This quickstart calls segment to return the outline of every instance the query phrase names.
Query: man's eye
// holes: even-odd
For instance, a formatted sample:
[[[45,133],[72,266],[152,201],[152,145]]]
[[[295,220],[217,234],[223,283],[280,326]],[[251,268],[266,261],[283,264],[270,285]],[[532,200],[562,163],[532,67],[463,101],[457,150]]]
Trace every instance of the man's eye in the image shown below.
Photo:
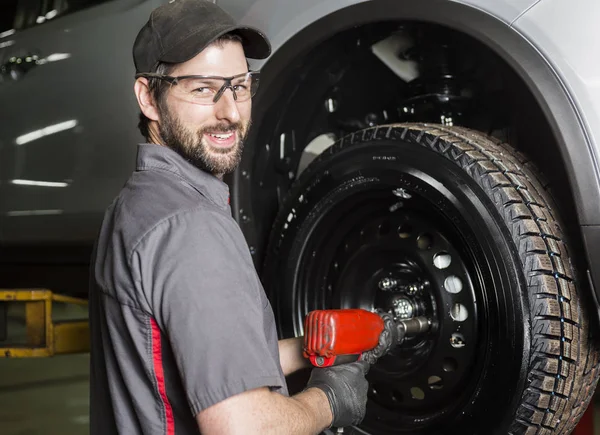
[[[243,85],[234,85],[234,87],[236,91],[240,90],[244,91],[247,90],[247,86]]]
[[[210,91],[210,89],[206,87],[201,87],[193,90],[192,92],[197,93],[206,93]]]

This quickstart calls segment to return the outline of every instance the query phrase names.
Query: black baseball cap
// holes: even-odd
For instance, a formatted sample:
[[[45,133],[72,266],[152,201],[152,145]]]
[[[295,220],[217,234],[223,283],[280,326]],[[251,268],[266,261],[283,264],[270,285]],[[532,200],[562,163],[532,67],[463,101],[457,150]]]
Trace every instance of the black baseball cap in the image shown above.
[[[148,21],[139,32],[133,45],[133,58],[137,73],[153,72],[159,62],[174,63],[182,63],[194,57],[218,38],[228,33],[234,33],[240,36],[246,57],[253,59],[265,59],[270,55],[271,51],[270,43],[265,35],[259,30],[252,27],[240,25],[227,13],[221,8],[209,0],[172,0],[165,4],[160,6],[152,11]]]

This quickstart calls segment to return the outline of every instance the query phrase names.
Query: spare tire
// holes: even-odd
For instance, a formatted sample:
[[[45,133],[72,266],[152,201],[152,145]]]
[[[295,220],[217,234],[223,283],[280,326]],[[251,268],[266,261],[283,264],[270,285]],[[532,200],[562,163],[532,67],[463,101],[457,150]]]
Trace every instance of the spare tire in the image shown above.
[[[403,124],[374,127],[354,133],[333,145],[307,167],[288,194],[273,225],[261,277],[273,304],[282,338],[303,335],[303,319],[310,310],[329,308],[385,309],[401,319],[422,315],[433,320],[430,332],[407,340],[373,366],[368,376],[370,387],[367,414],[362,424],[351,433],[386,434],[567,434],[574,428],[592,397],[598,378],[598,349],[590,337],[589,314],[578,293],[578,284],[560,225],[558,211],[540,182],[537,170],[512,148],[477,132],[461,128],[426,124]]]

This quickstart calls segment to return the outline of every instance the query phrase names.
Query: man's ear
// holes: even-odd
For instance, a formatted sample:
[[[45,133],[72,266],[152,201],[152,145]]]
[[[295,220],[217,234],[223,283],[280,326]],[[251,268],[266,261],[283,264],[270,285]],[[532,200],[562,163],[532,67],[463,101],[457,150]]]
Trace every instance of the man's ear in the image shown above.
[[[148,80],[143,77],[139,77],[136,81],[134,85],[134,90],[140,109],[145,116],[151,120],[155,121],[159,121],[159,112],[154,100],[148,84]]]

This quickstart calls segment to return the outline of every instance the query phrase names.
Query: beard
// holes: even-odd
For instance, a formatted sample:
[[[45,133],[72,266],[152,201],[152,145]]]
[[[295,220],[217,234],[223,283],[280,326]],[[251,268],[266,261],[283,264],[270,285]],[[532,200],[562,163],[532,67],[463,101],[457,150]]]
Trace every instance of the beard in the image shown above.
[[[175,151],[189,162],[198,168],[217,176],[221,176],[235,171],[241,160],[243,148],[243,144],[249,130],[250,122],[242,123],[234,123],[224,122],[208,126],[204,126],[195,131],[186,128],[165,106],[160,108],[161,114],[161,122],[159,126],[159,133],[165,145]],[[234,131],[236,139],[232,146],[225,148],[217,147],[210,144],[204,135],[209,133],[224,134]]]

